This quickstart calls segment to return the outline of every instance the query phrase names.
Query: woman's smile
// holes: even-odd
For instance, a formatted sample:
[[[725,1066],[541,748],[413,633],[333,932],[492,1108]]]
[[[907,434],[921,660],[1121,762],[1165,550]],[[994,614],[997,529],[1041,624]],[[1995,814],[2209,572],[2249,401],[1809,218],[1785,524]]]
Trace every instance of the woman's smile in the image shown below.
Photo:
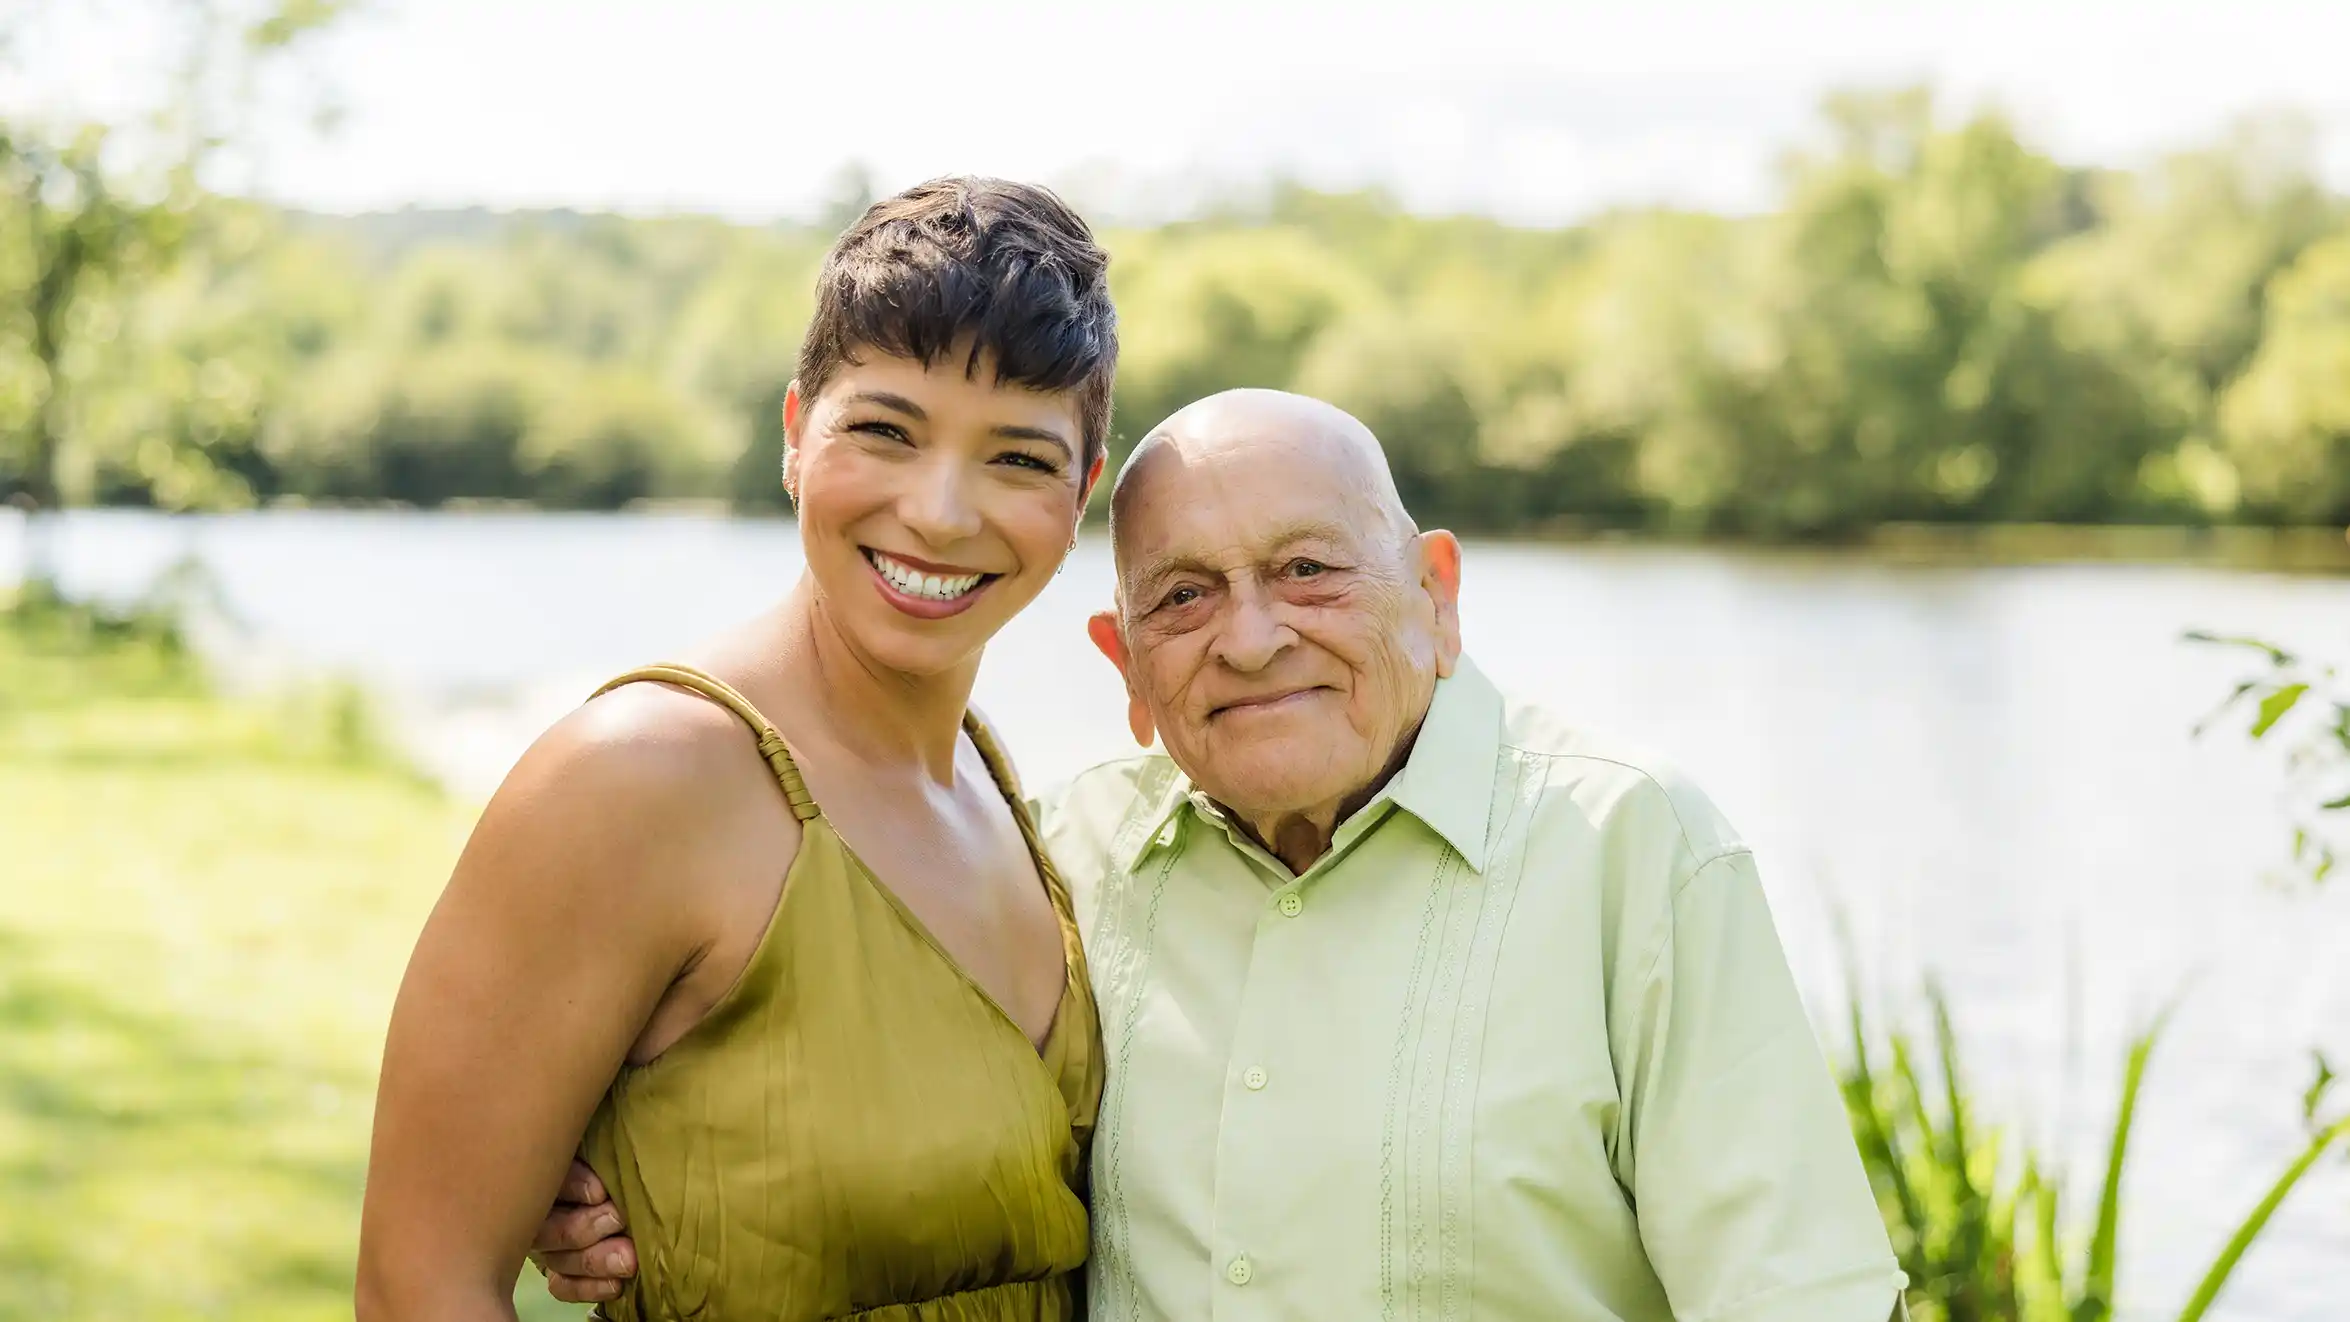
[[[859,547],[885,600],[905,613],[927,619],[944,618],[967,610],[1000,575],[895,556],[867,547]]]

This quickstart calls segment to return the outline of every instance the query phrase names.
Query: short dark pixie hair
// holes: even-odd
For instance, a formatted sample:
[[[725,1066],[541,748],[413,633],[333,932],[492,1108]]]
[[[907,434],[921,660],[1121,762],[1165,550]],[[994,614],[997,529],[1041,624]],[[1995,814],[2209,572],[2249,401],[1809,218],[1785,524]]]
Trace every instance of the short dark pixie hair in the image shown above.
[[[998,381],[1048,392],[1076,392],[1083,431],[1084,470],[1106,449],[1117,352],[1116,316],[1107,285],[1108,258],[1081,217],[1046,188],[990,178],[959,176],[930,180],[872,205],[832,246],[818,276],[815,310],[800,351],[796,375],[803,397],[812,399],[861,348],[917,360],[930,367],[968,341],[967,373],[976,373],[987,357]]]

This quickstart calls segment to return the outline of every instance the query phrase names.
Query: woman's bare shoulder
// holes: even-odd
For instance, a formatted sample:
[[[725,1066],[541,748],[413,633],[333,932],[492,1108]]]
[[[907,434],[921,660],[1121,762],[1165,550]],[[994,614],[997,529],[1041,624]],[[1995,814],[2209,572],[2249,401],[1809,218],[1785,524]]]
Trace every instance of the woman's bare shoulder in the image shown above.
[[[702,877],[723,888],[732,870],[723,861],[745,849],[744,836],[765,856],[796,851],[799,833],[750,728],[730,711],[701,697],[663,685],[640,682],[601,695],[557,721],[518,761],[486,809],[474,840],[534,872],[557,866],[568,875],[548,880],[573,898],[618,902],[624,911],[649,885],[672,905]],[[519,882],[520,868],[501,869]]]

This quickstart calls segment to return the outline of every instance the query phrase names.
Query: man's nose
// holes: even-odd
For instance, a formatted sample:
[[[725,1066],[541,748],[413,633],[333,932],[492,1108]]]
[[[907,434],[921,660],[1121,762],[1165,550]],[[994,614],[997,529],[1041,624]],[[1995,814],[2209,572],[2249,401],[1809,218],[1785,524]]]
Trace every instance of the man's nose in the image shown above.
[[[933,546],[943,547],[979,533],[982,521],[976,504],[972,500],[963,464],[942,459],[921,465],[912,476],[913,487],[899,503],[900,517],[912,531]]]
[[[1232,669],[1245,673],[1259,671],[1268,666],[1295,642],[1296,634],[1282,619],[1275,603],[1262,590],[1251,586],[1236,592],[1227,626],[1219,632],[1216,647],[1217,659]]]

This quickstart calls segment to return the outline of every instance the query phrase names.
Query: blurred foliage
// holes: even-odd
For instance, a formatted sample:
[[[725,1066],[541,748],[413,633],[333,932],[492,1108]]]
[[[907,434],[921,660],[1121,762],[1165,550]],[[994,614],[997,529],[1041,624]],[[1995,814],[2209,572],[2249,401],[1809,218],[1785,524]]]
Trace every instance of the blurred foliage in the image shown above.
[[[224,352],[282,310],[174,299],[168,278],[192,250],[216,263],[234,264],[242,236],[207,224],[211,202],[196,180],[234,135],[261,70],[342,15],[350,0],[151,0],[105,17],[157,35],[167,75],[133,80],[163,87],[161,98],[121,123],[61,122],[30,116],[0,123],[0,493],[32,509],[25,577],[43,582],[51,576],[48,514],[67,503],[122,494],[174,509],[231,507],[251,499],[250,486],[222,468],[214,451],[253,403],[251,373],[279,366]],[[0,74],[12,73],[23,30],[38,27],[43,13],[21,9],[0,14]]]
[[[1551,231],[1405,213],[1381,196],[1278,189],[1263,201],[1183,223],[1107,233],[1126,346],[1118,393],[1118,450],[1179,404],[1228,385],[1287,386],[1326,396],[1364,416],[1392,449],[1407,497],[1426,518],[1485,533],[1604,526],[1787,539],[1844,537],[1885,521],[2350,523],[2350,209],[2314,182],[2308,135],[2291,119],[2256,120],[2132,175],[2062,166],[1993,112],[1959,117],[1908,91],[1833,97],[1813,145],[1788,157],[1779,210],[1748,218],[1638,210]],[[188,202],[168,266],[86,286],[74,300],[73,402],[56,413],[57,473],[69,499],[202,509],[271,501],[516,500],[566,508],[690,497],[775,509],[778,411],[830,229],[564,213],[411,212],[333,220],[202,197]],[[31,336],[24,189],[0,213],[0,430],[33,436],[41,370]],[[41,485],[21,441],[0,458],[0,493]],[[872,191],[869,179],[844,177],[833,221]]]
[[[2064,1195],[2060,1161],[2008,1139],[1979,1112],[1963,1064],[1949,1007],[1938,987],[1929,984],[1926,998],[1933,1024],[1932,1047],[1924,1049],[1901,1024],[1881,1030],[1868,1023],[1856,993],[1849,1010],[1849,1040],[1840,1078],[1856,1138],[1882,1207],[1900,1264],[1910,1280],[1909,1305],[1916,1322],[2113,1322],[2117,1308],[2124,1178],[2133,1161],[2131,1141],[2137,1106],[2162,1026],[2160,1020],[2129,1043],[2096,1198],[2085,1224]],[[2336,1074],[2320,1055],[2313,1082],[2300,1099],[2306,1142],[2236,1225],[2175,1314],[2176,1322],[2201,1322],[2279,1208],[2323,1157],[2350,1138],[2350,1113],[2328,1119],[2324,1110]]]

